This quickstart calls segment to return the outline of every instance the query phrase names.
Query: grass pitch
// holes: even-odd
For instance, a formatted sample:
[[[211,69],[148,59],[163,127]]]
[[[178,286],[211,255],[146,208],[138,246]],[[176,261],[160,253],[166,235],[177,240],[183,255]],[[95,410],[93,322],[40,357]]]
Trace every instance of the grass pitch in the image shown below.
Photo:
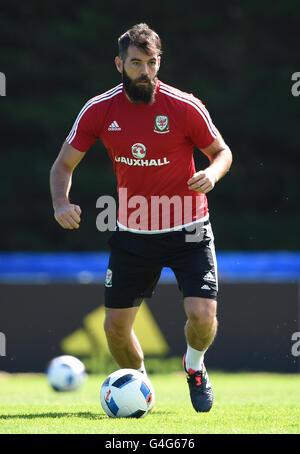
[[[156,394],[156,402],[152,413],[141,419],[111,419],[103,411],[99,400],[100,388],[106,376],[90,375],[81,390],[69,393],[55,393],[49,386],[44,375],[16,374],[0,374],[0,434],[7,434],[285,434],[300,433],[300,375],[294,375],[242,373],[236,374],[210,373],[210,378],[213,385],[215,398],[212,410],[208,413],[201,414],[194,411],[190,402],[188,389],[183,372],[166,375],[150,375]]]

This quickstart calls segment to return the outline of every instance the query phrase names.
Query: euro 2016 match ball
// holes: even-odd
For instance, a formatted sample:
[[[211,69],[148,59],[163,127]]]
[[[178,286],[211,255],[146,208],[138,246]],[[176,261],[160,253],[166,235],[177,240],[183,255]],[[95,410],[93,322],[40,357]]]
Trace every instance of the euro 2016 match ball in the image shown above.
[[[146,416],[152,409],[154,404],[155,396],[153,385],[146,375],[134,369],[121,369],[114,372],[108,376],[101,387],[100,396],[101,405],[103,409],[109,417],[116,418],[128,417],[141,418]]]
[[[84,382],[87,376],[84,364],[77,358],[73,356],[67,355],[63,355],[53,359],[49,362],[47,367],[46,372],[47,379],[50,385],[54,390],[59,392],[70,391],[74,391],[78,389]]]

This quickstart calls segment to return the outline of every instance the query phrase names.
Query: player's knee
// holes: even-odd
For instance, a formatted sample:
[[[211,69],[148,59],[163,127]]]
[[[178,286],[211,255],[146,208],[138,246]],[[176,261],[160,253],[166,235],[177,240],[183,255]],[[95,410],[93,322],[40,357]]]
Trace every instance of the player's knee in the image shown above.
[[[216,322],[216,303],[214,300],[206,299],[202,299],[198,301],[198,302],[194,300],[193,304],[188,305],[187,310],[187,315],[190,322],[195,325],[205,325],[209,326]]]
[[[129,331],[130,331],[127,326],[126,326],[120,321],[106,318],[104,324],[104,330],[107,338],[111,340],[116,340],[114,341],[120,342],[125,339],[127,339],[129,335]]]

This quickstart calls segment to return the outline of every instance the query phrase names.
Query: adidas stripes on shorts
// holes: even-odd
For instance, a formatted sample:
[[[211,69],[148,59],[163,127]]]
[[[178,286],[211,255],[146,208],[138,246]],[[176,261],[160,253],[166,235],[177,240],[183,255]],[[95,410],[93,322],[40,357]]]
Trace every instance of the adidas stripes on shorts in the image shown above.
[[[105,306],[111,308],[127,308],[140,305],[143,299],[151,297],[159,280],[162,268],[166,267],[171,268],[175,275],[180,290],[184,297],[199,297],[217,299],[218,284],[217,279],[217,266],[214,245],[214,238],[210,223],[210,221],[198,223],[197,234],[192,241],[186,241],[186,234],[190,239],[193,233],[184,229],[160,234],[143,234],[117,230],[112,235],[109,241],[111,251],[105,284]]]

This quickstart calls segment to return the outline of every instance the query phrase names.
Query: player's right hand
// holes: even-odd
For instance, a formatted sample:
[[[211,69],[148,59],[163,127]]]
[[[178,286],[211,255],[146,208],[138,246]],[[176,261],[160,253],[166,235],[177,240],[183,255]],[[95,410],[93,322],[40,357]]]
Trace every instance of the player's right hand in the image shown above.
[[[81,214],[81,210],[79,206],[78,205],[70,204],[66,204],[55,208],[54,212],[54,216],[57,222],[65,229],[78,229],[81,220],[80,216]]]

